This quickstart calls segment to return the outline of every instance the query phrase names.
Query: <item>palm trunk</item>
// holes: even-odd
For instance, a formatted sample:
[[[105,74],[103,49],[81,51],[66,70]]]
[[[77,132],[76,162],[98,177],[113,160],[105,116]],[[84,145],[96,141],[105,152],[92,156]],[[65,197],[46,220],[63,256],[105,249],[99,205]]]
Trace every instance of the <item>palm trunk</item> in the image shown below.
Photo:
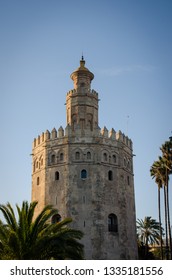
[[[161,209],[160,194],[160,187],[158,187],[158,207],[159,217],[159,221],[160,229],[159,227],[160,231],[160,244],[161,256],[162,261],[163,259],[163,253],[162,238],[162,234],[161,219]]]
[[[145,248],[145,258],[147,261],[148,257],[148,248],[149,250],[148,245],[148,236],[146,235]]]
[[[166,245],[165,252],[167,261],[169,258],[169,253],[168,238],[168,234],[167,219],[167,199],[166,188],[164,185],[164,200],[165,214],[165,227],[166,241]]]
[[[170,255],[170,259],[172,259],[172,248],[171,233],[171,228],[170,219],[169,204],[169,190],[168,183],[168,179],[167,177],[167,182],[166,191],[167,195],[166,199],[167,203],[167,215],[168,229],[169,243]]]

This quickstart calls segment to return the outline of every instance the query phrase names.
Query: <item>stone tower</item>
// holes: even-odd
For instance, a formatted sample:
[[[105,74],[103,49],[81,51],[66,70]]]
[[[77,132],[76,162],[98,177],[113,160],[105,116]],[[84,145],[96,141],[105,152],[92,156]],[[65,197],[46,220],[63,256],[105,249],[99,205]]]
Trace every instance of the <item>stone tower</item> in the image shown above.
[[[51,204],[59,210],[59,216],[53,217],[52,222],[56,222],[61,218],[69,217],[73,218],[72,227],[82,230],[84,234],[82,241],[85,246],[85,259],[137,259],[135,208],[133,171],[133,164],[132,141],[120,131],[116,133],[113,127],[109,132],[106,127],[100,129],[98,125],[98,93],[91,89],[91,82],[95,76],[85,67],[84,57],[82,57],[79,68],[71,74],[71,78],[74,84],[74,89],[69,91],[66,96],[66,110],[67,124],[65,130],[61,127],[57,130],[54,128],[50,133],[48,130],[34,140],[33,145],[32,201],[38,200],[37,215],[46,204]]]

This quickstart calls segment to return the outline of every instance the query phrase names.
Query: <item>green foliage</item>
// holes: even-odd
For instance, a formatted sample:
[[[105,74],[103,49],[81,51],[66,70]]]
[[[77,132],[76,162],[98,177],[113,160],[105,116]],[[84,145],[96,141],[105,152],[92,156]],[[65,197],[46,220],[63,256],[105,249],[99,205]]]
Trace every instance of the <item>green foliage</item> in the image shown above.
[[[143,244],[158,244],[159,246],[160,242],[160,227],[159,222],[158,222],[150,217],[145,217],[143,221],[142,218],[140,221],[138,218],[137,223],[137,229],[138,237]],[[163,228],[162,229],[163,231]]]
[[[17,205],[18,220],[17,220],[13,209],[9,203],[6,205],[0,205],[0,210],[3,214],[6,223],[0,222],[0,259],[19,260],[32,260],[37,259],[41,260],[56,259],[83,259],[84,255],[83,246],[79,241],[83,236],[83,232],[69,228],[68,225],[72,220],[67,218],[57,223],[53,224],[50,223],[51,218],[58,213],[58,210],[49,205],[44,207],[40,214],[34,219],[34,212],[37,202],[28,203],[27,201],[24,201],[21,208]]]
[[[142,259],[147,259],[154,258],[150,256],[152,255],[149,249],[150,249],[150,245],[156,244],[159,245],[161,241],[161,236],[160,232],[163,232],[163,229],[158,222],[150,217],[145,217],[144,220],[140,219],[137,220],[137,229],[138,245],[140,257]]]
[[[155,179],[155,181],[158,186],[158,202],[159,220],[160,224],[161,222],[161,214],[160,195],[160,191],[163,187],[164,193],[164,203],[165,223],[166,247],[166,249],[165,254],[167,259],[169,259],[169,254],[170,252],[170,257],[172,260],[172,245],[171,232],[170,213],[169,192],[169,184],[170,174],[172,174],[172,137],[170,137],[170,141],[166,141],[161,147],[160,149],[162,153],[162,156],[159,156],[158,160],[154,162],[152,166],[151,167],[150,172],[151,176]],[[161,246],[161,259],[163,259],[163,252],[162,243]],[[167,249],[169,248],[170,250]]]

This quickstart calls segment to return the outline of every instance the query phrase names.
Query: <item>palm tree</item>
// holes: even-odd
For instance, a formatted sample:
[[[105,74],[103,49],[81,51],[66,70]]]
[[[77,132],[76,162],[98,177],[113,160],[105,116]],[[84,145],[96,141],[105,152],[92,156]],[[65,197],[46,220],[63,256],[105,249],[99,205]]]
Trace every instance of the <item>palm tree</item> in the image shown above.
[[[170,214],[169,208],[170,210],[169,201],[169,175],[172,174],[172,137],[170,137],[170,141],[166,141],[165,144],[162,145],[160,149],[162,152],[163,157],[162,158],[165,174],[164,178],[165,178],[164,182],[164,186],[166,198],[166,208],[167,218],[168,230],[167,239],[169,236],[169,240],[170,254],[172,260],[172,246],[171,231]]]
[[[150,170],[150,171],[152,178],[155,178],[155,182],[157,183],[158,187],[158,205],[159,221],[160,238],[160,245],[161,259],[163,259],[163,249],[162,242],[163,244],[162,239],[162,231],[161,224],[162,226],[161,217],[161,201],[160,190],[162,189],[163,181],[162,175],[160,171],[160,165],[159,161],[155,161],[152,166]]]
[[[157,183],[161,184],[164,190],[164,204],[165,222],[165,228],[166,244],[165,242],[166,249],[165,251],[166,259],[169,259],[169,247],[168,230],[168,220],[167,203],[167,198],[166,183],[167,180],[166,175],[166,168],[164,162],[164,160],[160,155],[158,161],[154,162],[154,163],[151,169],[151,176],[154,172],[155,173],[156,179],[155,178],[156,183]]]
[[[155,183],[160,184],[164,187],[164,204],[165,222],[166,242],[166,258],[169,259],[169,251],[172,259],[172,247],[171,230],[170,217],[170,213],[169,208],[170,210],[169,201],[169,176],[172,172],[172,137],[170,137],[170,141],[166,141],[165,144],[162,145],[160,149],[162,152],[162,157],[159,157],[159,160],[155,162],[154,163],[151,168],[150,172],[152,177],[155,178]]]
[[[161,237],[160,234],[160,226],[163,233],[163,229],[156,220],[151,218],[150,216],[147,217],[145,217],[144,220],[140,219],[137,220],[137,234],[140,241],[145,247],[145,259],[149,258],[148,257],[149,247],[150,244],[158,244],[159,246]]]
[[[69,228],[68,225],[72,220],[68,218],[53,224],[50,222],[53,216],[58,214],[58,210],[49,205],[44,207],[40,214],[34,219],[34,212],[37,202],[31,202],[29,205],[27,201],[24,201],[21,208],[17,204],[18,221],[10,202],[5,205],[0,205],[0,209],[4,216],[5,222],[0,221],[0,259],[20,260],[33,259],[45,260],[50,259],[83,259],[83,245],[77,241],[84,237],[81,231]]]

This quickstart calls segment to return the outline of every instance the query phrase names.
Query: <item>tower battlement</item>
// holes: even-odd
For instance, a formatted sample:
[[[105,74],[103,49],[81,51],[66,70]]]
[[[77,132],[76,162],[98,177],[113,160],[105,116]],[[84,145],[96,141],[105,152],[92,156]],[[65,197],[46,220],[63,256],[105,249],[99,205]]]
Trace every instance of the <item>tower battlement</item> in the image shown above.
[[[67,96],[70,95],[81,94],[81,90],[77,89],[74,89],[70,90],[67,92]],[[89,94],[94,95],[97,97],[98,97],[98,92],[97,92],[93,89],[88,89],[85,91]]]
[[[34,138],[33,144],[33,148],[35,148],[44,143],[48,141],[52,141],[56,140],[58,142],[63,142],[63,138],[64,139],[72,137],[78,137],[83,136],[83,131],[79,126],[75,128],[75,131],[73,131],[71,126],[69,125],[68,124],[64,130],[62,126],[61,125],[57,131],[54,127],[51,132],[48,129],[36,138]],[[94,137],[102,139],[111,141],[112,145],[117,142],[123,143],[125,145],[130,149],[132,150],[132,140],[130,139],[123,133],[119,130],[117,133],[114,129],[108,130],[105,126],[101,129],[102,128],[97,128],[97,131],[92,132],[92,131],[86,129],[84,132],[85,138],[90,137]]]

